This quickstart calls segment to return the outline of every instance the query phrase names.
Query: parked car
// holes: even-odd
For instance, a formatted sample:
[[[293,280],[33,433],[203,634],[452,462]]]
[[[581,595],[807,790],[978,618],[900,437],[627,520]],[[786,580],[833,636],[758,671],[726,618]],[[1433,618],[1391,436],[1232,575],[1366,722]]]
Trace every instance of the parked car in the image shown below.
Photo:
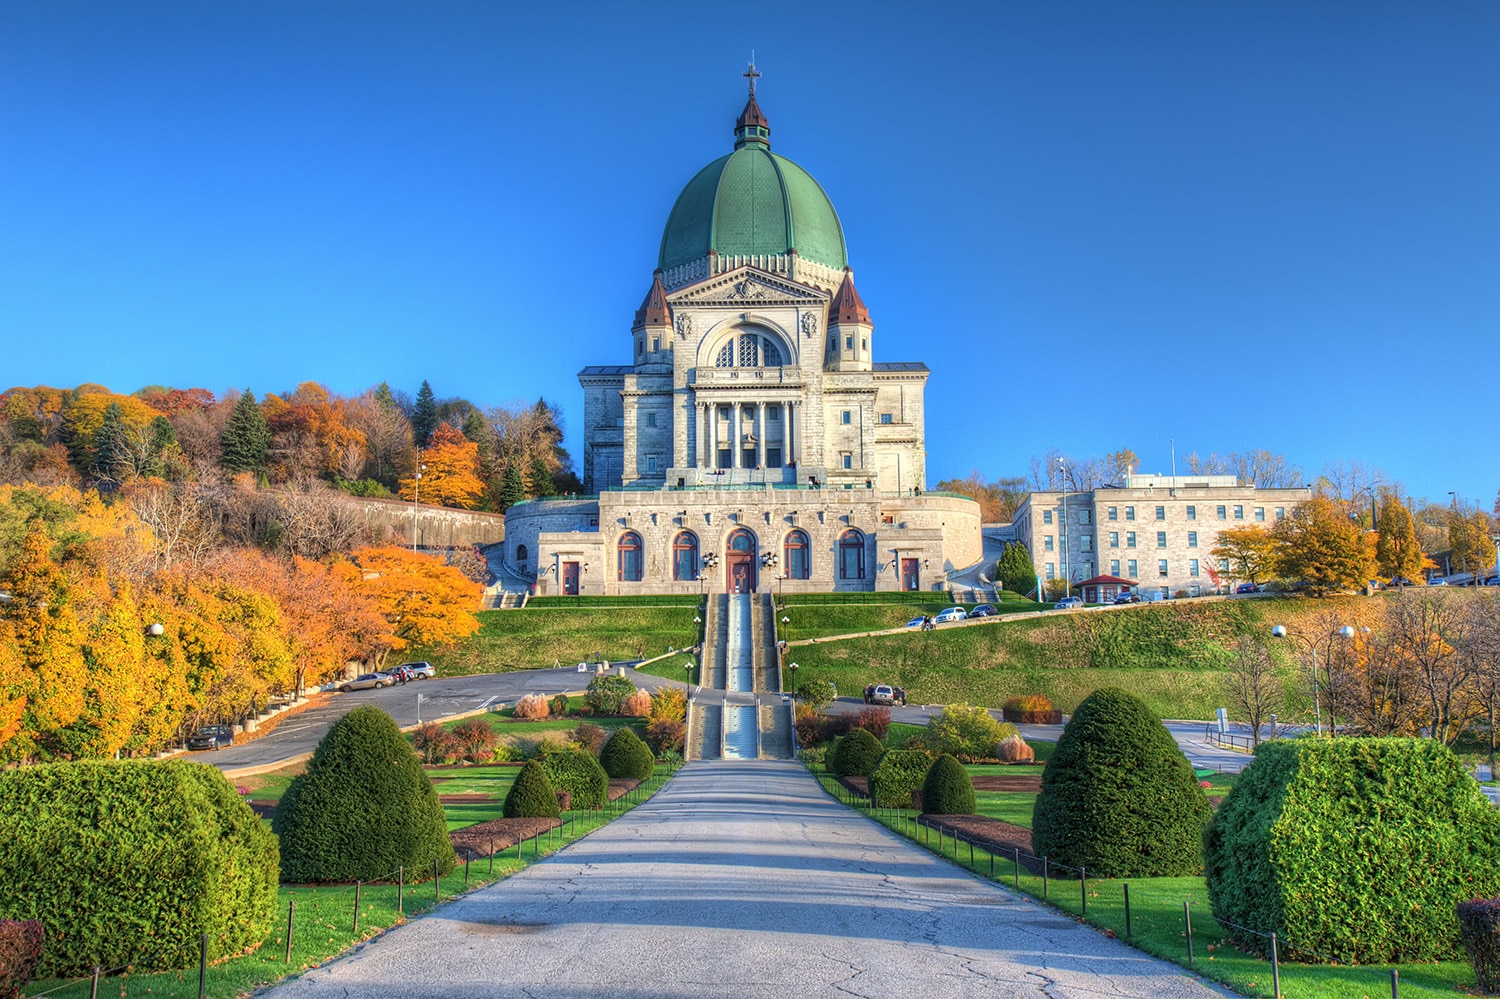
[[[1080,608],[1084,605],[1081,597],[1075,596],[1067,596],[1057,601],[1054,605],[1054,609],[1062,610]]]
[[[1245,582],[1237,585],[1234,591],[1237,594],[1247,594],[1257,592],[1257,588],[1255,584],[1249,582]]]
[[[1491,575],[1481,581],[1479,585],[1486,586],[1500,586],[1500,575]]]
[[[1398,576],[1391,579],[1388,585],[1390,587],[1401,587],[1416,586],[1418,584],[1407,578]]]
[[[1428,579],[1426,585],[1431,586],[1443,586],[1448,585],[1448,580],[1443,577],[1435,576]]]
[[[367,673],[350,680],[346,680],[336,688],[341,692],[347,693],[355,690],[372,689],[391,686],[395,682],[389,675],[382,673]]]
[[[403,664],[397,668],[407,671],[407,679],[412,680],[430,679],[435,677],[435,668],[431,663],[424,661],[418,661]]]
[[[874,686],[867,702],[873,705],[892,706],[896,703],[895,692],[891,686],[882,684]]]
[[[217,750],[233,744],[233,731],[231,726],[222,725],[202,726],[188,737],[187,746],[188,750]]]
[[[988,617],[997,615],[997,611],[992,605],[986,604],[979,604],[967,613],[967,617],[971,619]]]
[[[945,609],[938,613],[934,619],[936,624],[940,624],[961,621],[966,619],[967,615],[966,611],[962,607],[954,606]]]
[[[1132,591],[1126,591],[1121,593],[1114,598],[1113,603],[1117,605],[1135,603],[1141,602],[1139,595]]]
[[[923,616],[918,616],[911,619],[906,623],[905,627],[909,629],[918,629],[922,627],[927,619]]]

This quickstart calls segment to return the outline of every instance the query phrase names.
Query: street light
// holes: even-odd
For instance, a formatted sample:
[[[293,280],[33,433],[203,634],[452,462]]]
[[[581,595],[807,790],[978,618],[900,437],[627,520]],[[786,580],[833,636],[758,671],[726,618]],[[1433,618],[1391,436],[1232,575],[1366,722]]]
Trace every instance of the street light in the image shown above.
[[[1065,583],[1065,596],[1071,596],[1071,581],[1068,566],[1068,552],[1067,537],[1068,529],[1066,500],[1067,496],[1067,484],[1065,462],[1063,457],[1059,455],[1058,459],[1061,477],[1062,493],[1062,510],[1061,523],[1059,531],[1060,559],[1062,573]]]
[[[783,627],[784,638],[790,622],[789,616],[783,615],[781,619],[781,623]]]
[[[413,515],[412,552],[417,552],[417,536],[418,530],[417,525],[420,482],[422,478],[422,472],[428,468],[424,463],[419,465],[414,477]]]
[[[687,660],[682,664],[686,674],[686,683],[690,688],[692,685],[692,671],[695,665],[692,660]]]
[[[792,689],[794,697],[797,689],[796,678],[796,671],[800,668],[798,663],[792,661],[787,668],[792,672]]]
[[[1321,724],[1320,697],[1318,688],[1317,643],[1309,636],[1291,633],[1285,625],[1274,625],[1270,633],[1274,639],[1295,639],[1305,644],[1311,657],[1315,716],[1315,731],[1318,736],[1322,735]],[[1329,633],[1330,647],[1325,654],[1325,662],[1331,664],[1331,640],[1336,635],[1347,640],[1353,639],[1357,633],[1353,626],[1345,625]],[[1330,704],[1330,735],[1336,735],[1336,721]],[[1359,632],[1368,633],[1369,628],[1360,628]],[[1332,677],[1330,669],[1330,685]]]

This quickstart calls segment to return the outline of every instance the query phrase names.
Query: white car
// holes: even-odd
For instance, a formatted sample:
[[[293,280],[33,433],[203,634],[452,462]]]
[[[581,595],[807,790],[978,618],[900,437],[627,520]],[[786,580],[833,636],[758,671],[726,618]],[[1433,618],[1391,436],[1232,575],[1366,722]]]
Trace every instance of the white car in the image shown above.
[[[934,621],[937,624],[941,624],[965,620],[968,617],[964,607],[955,606],[944,609],[935,616]]]

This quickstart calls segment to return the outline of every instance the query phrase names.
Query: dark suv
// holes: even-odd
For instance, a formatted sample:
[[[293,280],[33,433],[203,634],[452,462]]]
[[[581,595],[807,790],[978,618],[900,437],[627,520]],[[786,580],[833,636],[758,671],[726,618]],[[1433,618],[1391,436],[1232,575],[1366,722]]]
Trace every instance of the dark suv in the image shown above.
[[[233,732],[231,726],[221,725],[202,727],[189,736],[186,747],[190,750],[216,750],[233,744]]]

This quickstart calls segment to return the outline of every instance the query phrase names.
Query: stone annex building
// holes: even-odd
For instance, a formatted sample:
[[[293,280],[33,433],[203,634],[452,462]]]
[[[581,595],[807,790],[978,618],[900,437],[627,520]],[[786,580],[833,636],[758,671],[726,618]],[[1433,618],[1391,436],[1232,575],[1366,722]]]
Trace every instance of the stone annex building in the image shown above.
[[[876,361],[873,321],[855,285],[839,218],[821,185],[795,163],[771,151],[769,122],[757,104],[752,66],[749,100],[734,126],[733,150],[704,167],[684,188],[667,218],[654,275],[629,332],[629,363],[587,367],[578,375],[585,394],[582,459],[586,496],[517,504],[507,512],[505,558],[509,570],[534,579],[536,593],[595,594],[798,591],[943,589],[949,572],[975,565],[982,557],[979,504],[965,497],[925,492],[924,392],[930,369],[921,362]]]

